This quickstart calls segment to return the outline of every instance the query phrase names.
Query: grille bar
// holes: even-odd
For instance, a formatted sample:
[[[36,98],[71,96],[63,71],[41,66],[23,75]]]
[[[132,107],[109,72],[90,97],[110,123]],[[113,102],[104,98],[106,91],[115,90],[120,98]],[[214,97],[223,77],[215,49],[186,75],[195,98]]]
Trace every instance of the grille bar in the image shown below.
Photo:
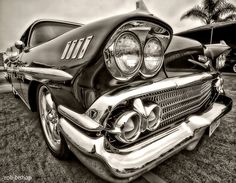
[[[173,122],[190,114],[198,111],[209,99],[211,95],[211,81],[205,81],[205,82],[191,86],[186,87],[184,88],[172,89],[170,90],[153,93],[147,95],[142,97],[143,101],[149,101],[154,102],[161,106],[163,110],[163,113],[161,123],[161,127],[168,125],[172,122]]]

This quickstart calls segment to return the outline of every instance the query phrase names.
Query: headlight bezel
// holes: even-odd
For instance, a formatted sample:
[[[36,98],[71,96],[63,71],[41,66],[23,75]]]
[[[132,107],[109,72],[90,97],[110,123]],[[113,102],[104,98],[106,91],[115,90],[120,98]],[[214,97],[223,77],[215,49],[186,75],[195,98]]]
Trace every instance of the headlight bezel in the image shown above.
[[[145,44],[143,50],[143,61],[142,65],[140,69],[140,74],[145,78],[149,78],[155,76],[160,70],[163,64],[164,60],[164,51],[163,46],[160,40],[156,37],[152,37],[148,39]],[[148,44],[152,41],[153,41],[153,40],[157,42],[158,42],[158,43],[161,48],[161,52],[162,52],[160,57],[161,59],[162,60],[157,62],[159,62],[157,66],[154,70],[149,70],[146,65],[145,56],[145,49]]]
[[[141,66],[142,62],[142,56],[143,58],[142,52],[142,48],[141,43],[137,35],[130,31],[126,31],[122,32],[121,34],[119,34],[114,43],[114,50],[113,50],[115,55],[114,56],[116,62],[115,62],[118,67],[122,73],[123,72],[126,75],[131,75],[137,72]],[[136,39],[134,40],[137,41],[137,46],[139,46],[139,57],[141,58],[139,58],[137,66],[134,71],[128,72],[125,71],[121,69],[118,63],[116,56],[116,49],[119,39],[123,36],[125,35],[129,35],[134,37],[132,38]]]
[[[137,74],[142,64],[143,55],[142,52],[142,48],[141,43],[137,35],[130,31],[124,31],[117,35],[116,35],[115,39],[114,39],[112,44],[105,50],[104,51],[105,59],[105,63],[108,69],[114,78],[121,81],[127,81],[134,77],[133,76]],[[117,62],[117,60],[115,56],[116,49],[115,47],[118,41],[123,35],[128,34],[132,36],[137,41],[137,45],[139,46],[140,57],[138,63],[138,64],[134,71],[130,72],[124,72],[120,67]]]
[[[119,81],[124,82],[128,81],[139,75],[143,78],[149,78],[155,76],[160,70],[163,64],[164,58],[164,54],[170,42],[172,35],[170,30],[160,24],[145,20],[129,20],[117,28],[108,39],[108,40],[103,50],[104,59],[105,63],[107,69],[113,77],[114,78]],[[117,65],[114,61],[114,57],[113,52],[115,44],[114,44],[118,37],[119,37],[125,32],[130,32],[135,35],[138,39],[141,46],[141,62],[138,68],[135,72],[131,74],[129,73],[125,73],[121,72]],[[160,41],[163,48],[163,60],[159,67],[153,73],[149,74],[141,74],[140,70],[143,64],[144,60],[144,47],[147,41],[152,37],[155,38]]]

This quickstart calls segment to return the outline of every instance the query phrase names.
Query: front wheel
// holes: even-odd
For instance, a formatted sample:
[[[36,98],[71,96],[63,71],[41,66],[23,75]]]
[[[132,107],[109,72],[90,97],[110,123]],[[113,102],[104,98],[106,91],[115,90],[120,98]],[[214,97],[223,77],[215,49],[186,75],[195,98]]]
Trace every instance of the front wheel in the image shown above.
[[[58,114],[55,103],[52,99],[52,98],[51,94],[49,90],[45,85],[41,85],[40,87],[39,85],[37,99],[39,116],[42,128],[43,133],[47,144],[50,150],[54,156],[60,159],[64,159],[67,158],[70,152],[68,148],[65,140],[61,134],[58,128],[59,119]]]
[[[236,64],[234,64],[233,67],[233,72],[236,73]]]

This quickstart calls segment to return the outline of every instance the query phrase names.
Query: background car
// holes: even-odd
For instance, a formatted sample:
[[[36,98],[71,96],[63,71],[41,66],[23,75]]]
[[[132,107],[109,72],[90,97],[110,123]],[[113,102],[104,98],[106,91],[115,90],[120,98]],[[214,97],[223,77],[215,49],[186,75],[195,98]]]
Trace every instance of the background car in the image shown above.
[[[226,22],[216,23],[199,27],[181,32],[176,34],[177,35],[186,37],[191,38],[197,40],[203,44],[216,44],[222,42],[224,42],[231,47],[231,51],[226,55],[226,60],[225,67],[222,68],[221,71],[234,72],[236,72],[236,39],[235,35],[236,29],[236,21],[232,21],[230,22]]]

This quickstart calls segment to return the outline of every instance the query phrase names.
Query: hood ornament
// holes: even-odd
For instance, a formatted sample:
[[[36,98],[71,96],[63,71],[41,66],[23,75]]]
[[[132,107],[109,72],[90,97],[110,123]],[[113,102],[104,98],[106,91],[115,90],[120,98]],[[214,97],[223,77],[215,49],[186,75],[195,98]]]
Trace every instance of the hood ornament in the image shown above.
[[[151,15],[154,15],[151,13],[150,12],[146,6],[143,0],[140,0],[136,2],[136,10],[133,12],[143,13]]]

